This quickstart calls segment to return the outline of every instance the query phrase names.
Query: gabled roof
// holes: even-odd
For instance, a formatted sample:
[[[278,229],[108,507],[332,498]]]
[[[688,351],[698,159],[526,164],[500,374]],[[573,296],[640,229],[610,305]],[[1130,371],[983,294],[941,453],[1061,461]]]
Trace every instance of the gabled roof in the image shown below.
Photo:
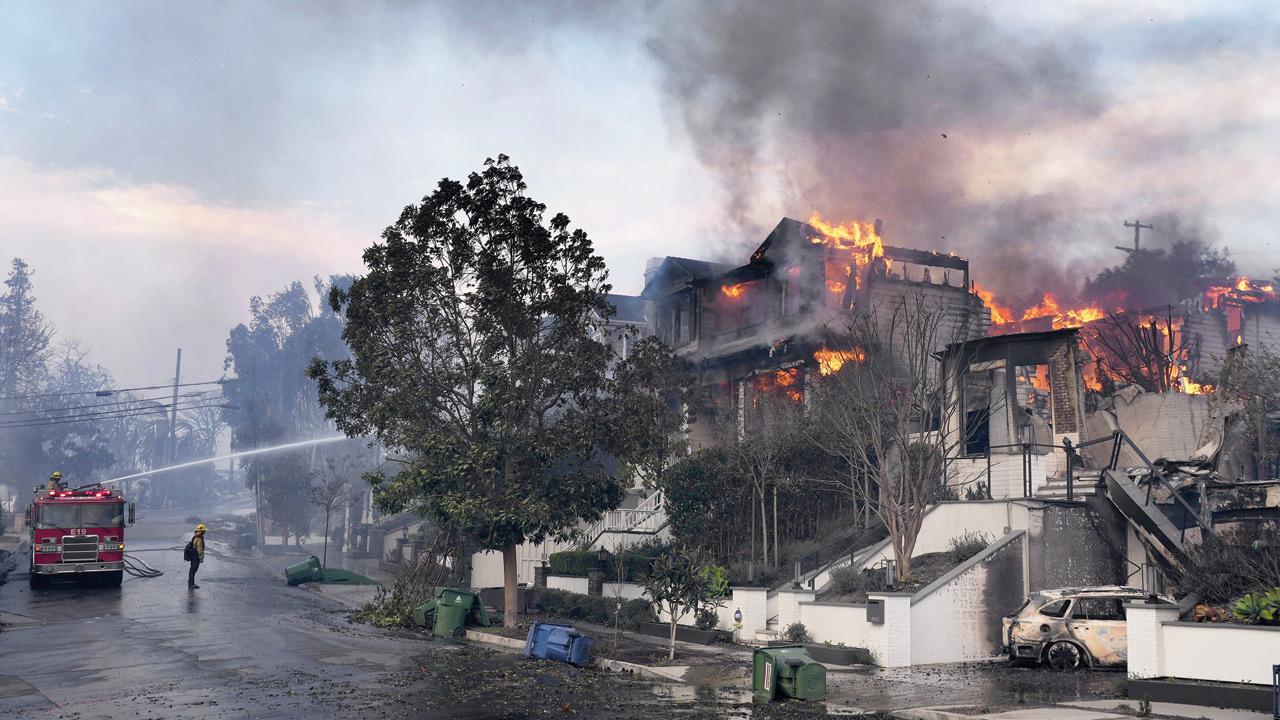
[[[618,294],[607,294],[606,301],[614,308],[615,312],[611,320],[632,323],[642,323],[646,322],[644,307],[644,301],[643,297]]]
[[[657,269],[647,280],[645,288],[640,297],[652,297],[670,289],[691,285],[697,281],[714,277],[724,272],[729,266],[719,263],[672,256],[665,257]]]

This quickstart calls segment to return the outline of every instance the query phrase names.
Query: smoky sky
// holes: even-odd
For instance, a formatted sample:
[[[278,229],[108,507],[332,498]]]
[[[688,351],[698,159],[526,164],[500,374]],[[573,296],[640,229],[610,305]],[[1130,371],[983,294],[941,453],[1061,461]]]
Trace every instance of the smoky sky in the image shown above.
[[[955,252],[972,258],[982,283],[1027,300],[1045,288],[1072,297],[1090,272],[1120,259],[1111,247],[1124,238],[1118,207],[1098,207],[1097,196],[1111,179],[1105,176],[1048,183],[1033,180],[1037,168],[1062,163],[1074,150],[1062,142],[1041,157],[1025,150],[1020,156],[1026,167],[983,167],[1008,144],[1025,144],[1068,127],[1115,125],[1113,89],[1100,66],[1102,36],[1088,41],[1083,34],[1023,32],[960,4],[918,0],[874,3],[810,0],[751,4],[720,2],[670,5],[647,43],[663,74],[663,85],[677,122],[693,136],[699,159],[719,178],[723,188],[727,224],[748,235],[768,228],[775,206],[800,215],[814,209],[830,220],[884,218],[886,240],[893,244]],[[1198,127],[1176,126],[1133,128],[1107,134],[1107,155],[1142,167],[1155,153],[1184,154],[1200,140]],[[1220,47],[1222,35],[1177,24],[1164,35],[1170,58],[1193,56]],[[1196,204],[1173,207],[1138,193],[1126,207],[1131,212],[1187,216],[1181,227],[1195,226]],[[1008,176],[1025,170],[1025,185]],[[1155,38],[1141,34],[1136,43],[1153,43]],[[1000,190],[981,193],[984,184]]]

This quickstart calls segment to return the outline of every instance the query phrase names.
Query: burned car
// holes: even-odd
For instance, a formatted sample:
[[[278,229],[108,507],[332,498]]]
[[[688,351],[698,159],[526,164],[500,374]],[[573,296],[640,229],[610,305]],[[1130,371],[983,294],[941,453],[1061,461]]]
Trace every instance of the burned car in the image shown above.
[[[1056,670],[1071,670],[1084,667],[1123,666],[1127,659],[1127,628],[1124,604],[1145,601],[1151,596],[1141,589],[1117,586],[1104,586],[1039,591],[1031,594],[1018,610],[1003,619],[1004,652],[1015,664],[1036,665],[1043,663]],[[1168,598],[1158,597],[1158,602],[1173,603]]]

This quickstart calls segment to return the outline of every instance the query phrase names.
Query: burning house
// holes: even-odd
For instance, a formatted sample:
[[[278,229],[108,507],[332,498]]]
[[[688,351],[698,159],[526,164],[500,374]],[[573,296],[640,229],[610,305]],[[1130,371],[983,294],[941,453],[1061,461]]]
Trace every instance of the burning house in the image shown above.
[[[958,327],[968,336],[982,336],[991,320],[983,301],[970,291],[969,262],[956,256],[887,245],[882,238],[880,222],[831,225],[814,216],[808,223],[784,218],[740,267],[675,257],[651,260],[643,293],[652,332],[697,365],[717,411],[735,413],[740,427],[759,396],[769,394],[804,403],[811,378],[839,371],[845,363],[859,361],[857,348],[840,346],[839,339],[853,311],[877,311],[911,295],[932,306],[952,310]],[[714,443],[708,423],[691,429],[691,444],[696,447]]]

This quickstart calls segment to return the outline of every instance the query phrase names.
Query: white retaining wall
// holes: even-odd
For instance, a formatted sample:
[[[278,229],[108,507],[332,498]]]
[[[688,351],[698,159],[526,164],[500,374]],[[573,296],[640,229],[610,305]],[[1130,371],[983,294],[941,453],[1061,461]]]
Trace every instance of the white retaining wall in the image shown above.
[[[1011,454],[997,451],[992,453],[989,479],[986,457],[962,457],[947,460],[947,485],[955,489],[961,498],[970,487],[976,492],[978,482],[989,483],[993,500],[1024,498],[1023,457],[1021,451]],[[1031,454],[1031,482],[1033,494],[1045,484],[1048,478],[1056,475],[1065,467],[1063,451],[1056,449],[1045,454]]]
[[[611,582],[604,582],[603,587],[602,596],[609,598],[614,598],[619,596],[619,589],[623,601],[628,600],[644,598],[645,594],[644,587],[638,584],[625,582],[621,583]]]
[[[580,594],[588,594],[589,584],[588,578],[583,577],[556,575],[547,574],[547,587],[551,589],[558,589]]]
[[[797,622],[804,623],[801,611],[801,603],[813,602],[816,598],[816,592],[805,590],[783,589],[776,593],[777,607],[776,613],[777,619],[776,628],[783,631],[790,625]]]
[[[1126,605],[1129,650],[1128,673],[1130,678],[1148,678],[1165,677],[1210,681],[1272,685],[1272,664],[1280,664],[1280,628],[1229,624],[1177,622],[1178,608],[1170,606],[1154,606],[1134,603]]]
[[[768,589],[755,587],[734,587],[725,605],[720,611],[719,630],[734,630],[734,613],[740,610],[742,614],[741,627],[738,631],[738,640],[754,640],[756,632],[766,629],[769,616],[768,609]]]
[[[800,604],[801,619],[814,642],[866,648],[868,640],[868,626],[866,620],[866,604],[858,604],[805,602]]]

